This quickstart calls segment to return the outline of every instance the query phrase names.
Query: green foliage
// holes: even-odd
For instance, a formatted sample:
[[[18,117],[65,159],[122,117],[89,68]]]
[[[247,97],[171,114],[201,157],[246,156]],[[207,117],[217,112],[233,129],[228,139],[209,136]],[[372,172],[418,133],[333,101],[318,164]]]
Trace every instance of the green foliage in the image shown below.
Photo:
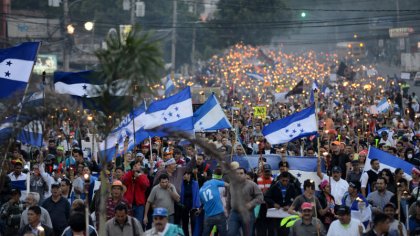
[[[115,37],[111,37],[107,39],[107,49],[100,49],[95,53],[99,61],[99,65],[97,77],[103,80],[106,87],[103,91],[106,91],[101,98],[101,106],[109,106],[105,114],[110,115],[113,111],[130,108],[133,105],[129,102],[120,103],[120,107],[115,107],[115,104],[111,101],[113,98],[108,91],[113,91],[116,80],[124,80],[128,88],[127,93],[140,98],[146,93],[152,93],[151,86],[160,82],[163,65],[159,42],[150,40],[151,34],[141,31],[138,26],[129,33],[125,42],[121,42],[119,38]]]

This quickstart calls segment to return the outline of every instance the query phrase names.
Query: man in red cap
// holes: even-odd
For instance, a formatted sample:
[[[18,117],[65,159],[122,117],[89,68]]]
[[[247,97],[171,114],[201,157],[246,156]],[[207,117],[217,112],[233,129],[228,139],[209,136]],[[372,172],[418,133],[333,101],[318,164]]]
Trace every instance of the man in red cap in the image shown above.
[[[313,204],[308,202],[304,202],[301,206],[302,213],[301,215],[301,219],[297,220],[294,224],[292,228],[290,230],[289,236],[295,236],[306,235],[308,236],[313,235],[318,235],[322,236],[326,235],[326,232],[324,226],[319,219],[313,217]],[[313,233],[316,232],[316,234]]]

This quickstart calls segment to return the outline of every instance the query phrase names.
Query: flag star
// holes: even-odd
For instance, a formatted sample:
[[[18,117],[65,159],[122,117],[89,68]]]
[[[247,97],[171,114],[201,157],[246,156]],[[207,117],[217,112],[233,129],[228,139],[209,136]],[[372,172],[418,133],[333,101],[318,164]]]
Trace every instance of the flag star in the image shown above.
[[[82,87],[84,91],[85,90],[87,89],[87,85],[83,85]]]
[[[299,178],[303,175],[301,173],[297,173],[297,177]]]
[[[180,114],[175,115],[179,118],[180,118]]]
[[[291,138],[294,136],[291,134],[288,136]]]
[[[11,74],[8,70],[6,73],[5,71],[5,76],[8,77],[10,77]]]
[[[287,133],[290,131],[287,129],[284,131]]]
[[[304,129],[301,129],[300,132],[303,133],[304,131]]]
[[[296,133],[297,131],[295,129],[291,132]]]
[[[200,126],[204,123],[200,121],[199,124]]]
[[[298,122],[297,127],[301,127],[301,124],[299,123]]]
[[[13,64],[10,60],[5,63],[9,66],[11,66]]]
[[[178,111],[180,109],[177,107],[175,107],[175,111]]]
[[[165,115],[164,111],[161,115],[163,118]]]
[[[171,116],[174,114],[171,112],[169,112],[168,115]]]
[[[164,120],[165,121],[169,120],[165,117],[163,118]]]

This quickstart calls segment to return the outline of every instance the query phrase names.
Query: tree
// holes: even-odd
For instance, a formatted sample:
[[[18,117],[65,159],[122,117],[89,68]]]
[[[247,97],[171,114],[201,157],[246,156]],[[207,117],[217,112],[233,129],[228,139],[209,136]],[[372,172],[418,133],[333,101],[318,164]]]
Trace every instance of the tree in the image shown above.
[[[285,22],[289,21],[293,18],[290,11],[286,11],[286,5],[284,1],[272,0],[220,0],[218,4],[218,10],[215,16],[215,19],[209,22],[208,26],[217,36],[217,40],[211,39],[215,42],[213,45],[221,47],[225,47],[233,45],[239,42],[254,45],[269,44],[272,37],[287,30],[285,26]]]

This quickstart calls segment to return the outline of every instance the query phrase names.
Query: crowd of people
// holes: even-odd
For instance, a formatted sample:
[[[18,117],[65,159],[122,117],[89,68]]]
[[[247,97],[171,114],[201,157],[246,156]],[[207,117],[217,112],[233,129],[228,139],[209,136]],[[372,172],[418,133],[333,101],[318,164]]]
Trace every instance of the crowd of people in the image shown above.
[[[59,127],[52,127],[46,136],[47,146],[38,150],[28,149],[16,139],[2,165],[0,204],[0,235],[88,235],[99,235],[99,228],[107,235],[291,235],[420,235],[420,202],[418,185],[420,178],[420,145],[418,132],[420,128],[419,105],[417,96],[407,92],[400,80],[367,74],[367,68],[373,67],[356,64],[353,69],[358,73],[354,81],[330,81],[331,64],[337,64],[335,55],[310,53],[298,55],[241,45],[237,45],[224,54],[213,58],[204,67],[207,71],[193,79],[202,86],[219,86],[223,89],[220,98],[234,129],[214,132],[198,133],[196,135],[207,140],[210,147],[220,153],[229,164],[230,170],[214,164],[214,157],[206,153],[199,147],[176,137],[155,137],[142,141],[131,150],[124,150],[116,154],[104,172],[108,184],[102,184],[100,175],[103,165],[95,154],[87,155],[80,143],[67,134],[72,130],[58,121]],[[319,133],[318,137],[308,137],[274,146],[265,140],[262,130],[269,123],[305,108],[309,103],[312,78],[318,78],[319,85],[330,90],[316,91],[319,105],[317,109]],[[304,156],[318,159],[318,168],[315,178],[301,181],[290,172],[289,156]],[[383,168],[375,156],[366,161],[370,145],[414,165],[411,175],[398,168],[394,170]],[[290,97],[288,103],[278,103],[273,93],[295,86],[300,79],[304,79],[304,92]],[[384,98],[388,100],[390,107],[386,112],[375,112],[371,108]],[[252,106],[267,106],[267,117],[255,116]],[[257,72],[264,75],[265,82],[247,78],[243,72]],[[260,155],[259,162],[255,168],[247,162],[247,155]],[[263,157],[268,154],[278,155],[278,163],[269,165]],[[192,82],[181,79],[175,83],[180,86]]]

